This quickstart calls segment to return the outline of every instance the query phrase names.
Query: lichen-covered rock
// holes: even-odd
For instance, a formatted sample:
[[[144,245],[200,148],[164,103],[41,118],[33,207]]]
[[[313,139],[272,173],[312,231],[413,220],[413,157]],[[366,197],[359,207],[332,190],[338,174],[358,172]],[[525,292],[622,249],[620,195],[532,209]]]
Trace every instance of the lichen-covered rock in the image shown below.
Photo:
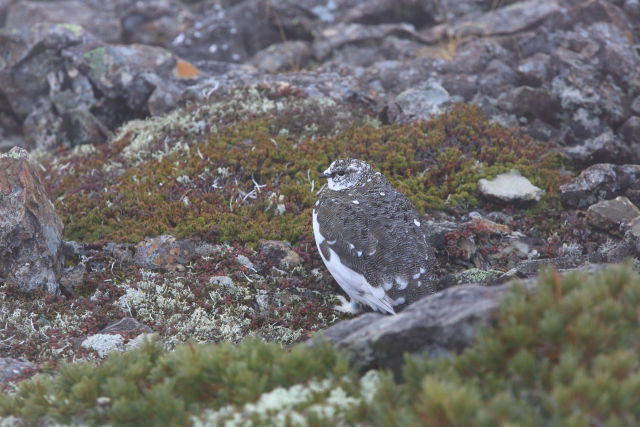
[[[414,30],[413,26],[406,24],[384,24],[372,26],[355,23],[341,23],[327,28],[321,32],[314,42],[313,47],[316,59],[321,60],[325,59],[336,50],[350,44],[380,43],[386,38],[396,34],[406,35],[411,38],[422,39],[422,37]]]
[[[38,167],[25,150],[16,147],[0,157],[0,278],[13,282],[23,291],[45,290],[51,293],[57,293],[59,288],[58,280],[62,271],[64,259],[61,248],[63,225],[58,217],[42,183]]]
[[[548,1],[529,0],[510,4],[510,7],[497,8],[493,8],[485,14],[478,16],[470,15],[473,17],[469,20],[464,20],[456,25],[450,30],[453,35],[460,36],[476,35],[479,36],[510,34],[525,30],[536,25],[553,15],[561,12],[561,8],[558,1],[553,0]]]
[[[134,257],[134,262],[141,267],[154,270],[171,271],[180,271],[184,269],[184,265],[188,263],[195,255],[194,245],[187,240],[179,239],[169,235],[163,235],[153,238],[148,238],[141,242],[137,245]]]
[[[596,164],[585,169],[575,178],[570,182],[560,186],[560,196],[565,206],[582,209],[600,201],[613,198],[620,195],[625,195],[635,203],[640,203],[640,165],[631,165]]]
[[[390,121],[396,123],[406,123],[418,120],[427,120],[433,116],[440,114],[446,111],[446,107],[451,105],[452,101],[450,94],[438,82],[428,82],[417,87],[406,90],[401,93],[395,98],[394,105],[398,109],[397,113],[390,116]]]

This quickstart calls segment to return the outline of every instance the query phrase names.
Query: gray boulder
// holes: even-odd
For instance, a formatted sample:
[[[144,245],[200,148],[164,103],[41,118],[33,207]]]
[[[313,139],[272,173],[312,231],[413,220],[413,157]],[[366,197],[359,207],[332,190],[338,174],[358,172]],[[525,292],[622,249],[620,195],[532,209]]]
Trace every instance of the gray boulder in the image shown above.
[[[512,284],[497,286],[461,285],[427,296],[412,304],[399,314],[391,316],[374,313],[367,313],[355,318],[338,323],[319,333],[329,341],[354,353],[354,361],[364,370],[376,368],[388,368],[398,374],[401,370],[405,353],[414,354],[428,354],[434,356],[445,356],[461,351],[472,343],[476,338],[479,326],[489,324],[502,299]]]
[[[56,213],[41,181],[37,165],[30,158],[27,152],[23,149],[16,147],[6,153],[0,155],[0,278],[16,284],[20,290],[27,292],[43,289],[51,293],[57,293],[59,289],[58,280],[63,269],[64,257],[61,249],[63,225]]]

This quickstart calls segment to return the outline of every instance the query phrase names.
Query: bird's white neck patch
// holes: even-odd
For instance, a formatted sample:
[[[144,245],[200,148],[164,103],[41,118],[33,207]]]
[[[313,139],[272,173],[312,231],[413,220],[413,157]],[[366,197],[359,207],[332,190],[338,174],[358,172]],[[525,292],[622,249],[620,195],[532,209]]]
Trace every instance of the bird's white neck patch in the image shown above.
[[[357,182],[344,180],[336,183],[333,178],[329,178],[327,183],[329,189],[335,191],[339,191],[347,189],[353,187],[356,183]]]

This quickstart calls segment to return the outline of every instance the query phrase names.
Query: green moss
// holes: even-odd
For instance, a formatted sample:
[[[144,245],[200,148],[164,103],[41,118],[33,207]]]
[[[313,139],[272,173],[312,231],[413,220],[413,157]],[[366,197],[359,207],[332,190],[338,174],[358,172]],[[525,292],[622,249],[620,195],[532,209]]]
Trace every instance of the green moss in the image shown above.
[[[350,128],[330,127],[330,116],[336,105],[312,104],[307,100],[294,102],[285,97],[283,101],[261,98],[252,91],[245,102],[221,113],[225,117],[234,116],[235,111],[266,111],[276,116],[248,118],[190,141],[183,140],[166,149],[153,151],[158,129],[150,133],[139,129],[130,131],[145,137],[128,136],[136,144],[135,156],[126,147],[122,151],[88,153],[76,167],[75,174],[59,178],[57,207],[63,217],[66,238],[83,241],[103,240],[136,242],[147,236],[167,233],[181,237],[202,235],[214,229],[218,239],[224,241],[237,240],[251,244],[262,238],[297,242],[309,235],[311,207],[321,183],[317,175],[334,159],[348,156],[368,160],[412,200],[421,213],[431,209],[465,210],[478,205],[477,180],[517,168],[535,184],[547,190],[548,200],[555,201],[559,178],[557,157],[545,155],[549,146],[489,122],[476,107],[459,105],[451,112],[426,123],[398,126],[380,126],[365,118],[356,119],[344,112],[335,123],[342,123],[350,116],[354,121]],[[177,128],[154,122],[166,133],[186,129],[184,124]],[[78,189],[78,173],[88,181]],[[312,127],[321,131],[312,138],[307,130]],[[304,105],[317,112],[312,117]]]
[[[99,79],[107,72],[105,61],[105,47],[98,47],[94,49],[85,53],[85,57],[89,60],[90,71],[93,76]]]
[[[82,27],[82,26],[74,24],[66,23],[62,23],[58,25],[70,31],[76,36],[80,36],[83,32],[84,31]]]
[[[295,346],[289,351],[256,340],[237,345],[184,345],[169,353],[153,342],[125,354],[112,354],[102,365],[83,363],[66,365],[56,378],[42,376],[22,382],[13,394],[0,394],[0,416],[21,417],[26,423],[41,424],[45,422],[135,425],[268,425],[271,419],[283,425],[382,425],[389,426],[514,425],[529,426],[638,425],[640,421],[640,333],[638,311],[640,304],[640,277],[627,266],[612,268],[590,277],[578,272],[561,277],[550,271],[541,278],[534,293],[516,286],[503,302],[492,329],[486,329],[472,346],[456,357],[436,359],[407,357],[404,373],[405,383],[396,383],[388,372],[371,372],[362,376],[349,365],[346,354],[320,341]]]

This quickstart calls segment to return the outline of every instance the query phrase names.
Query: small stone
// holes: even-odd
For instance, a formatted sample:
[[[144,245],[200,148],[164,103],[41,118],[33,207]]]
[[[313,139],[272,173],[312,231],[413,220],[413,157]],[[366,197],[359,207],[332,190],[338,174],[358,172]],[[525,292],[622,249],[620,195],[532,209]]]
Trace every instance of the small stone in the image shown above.
[[[110,334],[129,333],[152,332],[152,329],[148,326],[141,323],[137,320],[133,318],[129,317],[125,317],[120,320],[116,322],[109,325],[100,331],[101,334]]]
[[[212,276],[209,280],[210,285],[211,284],[218,285],[225,287],[233,287],[235,286],[233,280],[228,276]]]
[[[484,195],[488,197],[496,198],[505,202],[527,201],[539,201],[544,191],[534,185],[517,170],[512,171],[496,176],[493,180],[481,179],[478,182],[479,191]]]
[[[547,54],[539,52],[532,56],[521,61],[517,68],[517,70],[521,77],[525,80],[527,84],[537,87],[546,81],[551,72],[551,57]]]
[[[96,406],[99,408],[103,409],[108,408],[111,404],[111,399],[110,397],[102,396],[103,397],[98,397],[96,400]]]
[[[585,263],[586,257],[579,254],[570,255],[554,258],[524,260],[518,263],[515,267],[508,271],[500,278],[500,282],[513,278],[528,278],[537,275],[543,269],[553,268],[559,271],[565,271],[575,269],[579,267]]]
[[[127,264],[131,262],[133,258],[135,251],[134,245],[123,243],[117,243],[109,242],[103,246],[102,250],[110,255],[115,258],[118,262]]]
[[[301,264],[303,260],[291,247],[291,244],[288,242],[272,240],[260,240],[258,243],[258,249],[260,253],[269,263],[278,265],[284,269],[291,269]]]
[[[92,7],[90,2],[68,0],[53,3],[49,2],[27,1],[15,2],[9,9],[7,19],[7,27],[31,26],[41,22],[59,22],[73,33],[80,34],[84,28],[88,29],[97,36],[106,41],[116,43],[120,41],[121,31],[121,22],[110,7]]]
[[[80,242],[70,241],[62,241],[62,249],[65,256],[70,257],[80,257],[86,255],[87,250],[86,245]]]
[[[196,245],[195,252],[196,254],[202,257],[209,257],[213,255],[217,254],[221,252],[223,248],[221,245],[213,245],[208,243],[204,243],[197,246]]]
[[[587,211],[587,219],[590,224],[596,227],[609,231],[616,232],[620,232],[621,225],[628,225],[631,221],[640,216],[640,210],[626,197],[620,196],[613,199],[599,202],[589,207]]]
[[[148,238],[141,242],[136,247],[136,251],[134,257],[134,262],[141,267],[149,269],[164,271],[182,271],[184,267],[195,255],[193,244],[186,240],[178,239],[169,235],[163,235],[152,238]]]
[[[313,52],[309,43],[305,41],[296,40],[294,41],[287,41],[272,45],[256,54],[251,61],[257,68],[272,73],[286,71],[296,71],[308,65],[312,57]]]
[[[596,163],[628,163],[637,161],[638,155],[631,150],[629,144],[624,141],[622,137],[614,134],[611,130],[599,134],[598,136],[588,138],[578,144],[564,148],[564,150],[571,159],[577,163],[588,165]]]
[[[74,266],[65,268],[62,275],[60,279],[60,285],[66,292],[73,293],[74,288],[78,287],[84,284],[87,269],[85,263],[80,263]]]
[[[511,87],[517,83],[518,77],[511,67],[503,61],[499,59],[492,59],[489,63],[483,73],[482,76],[478,82],[483,94],[487,95],[492,98],[498,98],[506,89]]]
[[[249,258],[244,255],[237,255],[236,260],[241,266],[245,267],[250,270],[256,271],[255,265],[249,260]]]
[[[261,293],[255,296],[255,300],[260,310],[264,312],[268,310],[269,308],[269,300],[268,296],[264,293]]]
[[[453,34],[463,38],[472,35],[483,36],[513,34],[525,31],[535,26],[549,17],[554,15],[562,10],[557,1],[546,1],[528,0],[513,3],[506,7],[492,8],[482,15],[472,14],[469,20],[463,20],[455,24],[451,30]]]
[[[443,86],[436,82],[427,82],[427,83],[417,87],[409,89],[399,94],[395,100],[395,104],[400,108],[400,114],[396,117],[394,121],[400,123],[405,123],[417,120],[427,120],[444,112],[446,106],[451,100],[451,96]]]
[[[532,115],[548,123],[552,123],[556,120],[556,116],[561,113],[562,109],[559,103],[545,90],[541,88],[535,88],[524,86],[514,88],[500,96],[499,103],[501,108],[513,114],[520,116]]]

